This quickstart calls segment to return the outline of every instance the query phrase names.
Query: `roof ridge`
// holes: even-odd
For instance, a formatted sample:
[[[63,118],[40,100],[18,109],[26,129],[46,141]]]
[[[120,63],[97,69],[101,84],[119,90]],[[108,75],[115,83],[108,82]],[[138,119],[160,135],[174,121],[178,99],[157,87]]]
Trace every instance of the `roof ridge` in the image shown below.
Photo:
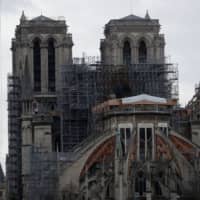
[[[119,19],[120,20],[144,20],[145,18],[132,14],[129,15]]]
[[[54,20],[41,14],[41,15],[30,20],[33,21],[54,21]]]

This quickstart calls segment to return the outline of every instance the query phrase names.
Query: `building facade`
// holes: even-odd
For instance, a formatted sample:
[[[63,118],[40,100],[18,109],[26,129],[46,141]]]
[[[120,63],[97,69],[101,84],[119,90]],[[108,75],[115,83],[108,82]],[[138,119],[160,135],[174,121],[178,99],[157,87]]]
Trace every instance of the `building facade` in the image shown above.
[[[159,63],[163,64],[165,61],[165,52],[164,54],[165,44],[164,35],[160,33],[160,27],[159,20],[155,19],[151,19],[148,12],[144,18],[133,15],[130,15],[123,18],[119,19],[110,20],[105,26],[104,35],[105,33],[105,39],[102,38],[100,48],[101,50],[102,62],[106,64],[115,65],[131,64],[146,63]]]
[[[182,155],[184,148],[194,153],[189,155],[198,159],[199,153],[198,147],[169,130],[170,126],[171,112],[177,104],[178,97],[177,68],[172,64],[166,62],[164,50],[165,44],[164,35],[160,33],[160,25],[158,20],[150,18],[148,12],[144,18],[132,15],[119,19],[109,21],[105,27],[105,39],[101,39],[100,46],[101,59],[90,63],[83,57],[80,62],[73,58],[72,53],[73,42],[72,35],[68,33],[65,20],[60,19],[54,20],[42,15],[32,19],[28,19],[23,12],[19,24],[16,28],[15,37],[12,41],[12,53],[13,67],[12,74],[7,81],[14,84],[8,85],[9,125],[9,150],[7,162],[8,191],[9,199],[37,200],[42,199],[114,199],[118,200],[133,199],[148,199],[159,198],[158,192],[163,199],[170,196],[170,200],[176,200],[185,187],[189,193],[193,190],[187,184],[195,174],[198,164],[195,162],[195,168],[190,167],[194,161]],[[151,181],[149,176],[157,176],[150,168],[157,167],[162,166],[162,177],[165,181],[158,179]],[[95,172],[102,173],[101,169],[108,173],[98,179]],[[136,165],[142,170],[137,172],[139,177],[133,172]],[[172,172],[166,171],[163,166],[165,162]],[[181,149],[171,142],[175,138]],[[182,167],[180,163],[184,163],[186,167],[177,172]],[[89,177],[90,172],[94,182],[90,182]],[[170,188],[166,188],[167,181],[170,181]],[[177,173],[177,178],[173,180],[173,173]],[[182,177],[187,183],[179,183]],[[104,192],[99,197],[98,192]],[[107,112],[114,113],[107,116]],[[100,189],[105,183],[106,187]],[[171,172],[170,176],[164,175]],[[124,139],[125,135],[130,138]],[[101,185],[95,184],[100,181]],[[126,108],[125,104],[131,106]],[[99,157],[93,156],[97,153]],[[101,160],[101,155],[105,160]],[[96,161],[100,159],[100,164]],[[171,190],[176,186],[176,190]],[[139,144],[142,148],[138,149]],[[174,159],[178,160],[177,164]]]
[[[101,54],[101,60],[103,65],[105,88],[104,92],[106,96],[114,96],[118,98],[136,95],[144,93],[165,98],[178,98],[177,81],[178,77],[176,67],[167,62],[165,55],[165,42],[164,35],[160,33],[160,25],[159,20],[150,18],[148,12],[144,18],[132,15],[119,19],[110,20],[105,26],[104,34],[106,38],[101,40],[100,46]]]
[[[160,200],[168,199],[172,200],[185,199],[199,199],[200,184],[199,173],[200,148],[190,141],[174,131],[170,129],[170,120],[173,108],[176,102],[160,98],[147,95],[139,95],[137,96],[110,100],[96,106],[93,111],[99,118],[101,133],[76,148],[74,157],[76,158],[72,164],[66,167],[60,175],[59,182],[59,193],[62,200],[69,199],[130,200],[128,199],[143,200]]]
[[[34,152],[54,152],[58,149],[60,149],[60,116],[57,111],[57,92],[60,81],[60,66],[72,62],[72,48],[73,44],[71,34],[67,33],[67,26],[64,20],[53,20],[42,15],[33,19],[28,20],[23,11],[20,19],[20,23],[16,28],[15,37],[12,41],[12,54],[13,66],[12,73],[13,77],[9,77],[8,81],[9,123],[9,151],[7,163],[8,179],[8,193],[14,196],[9,198],[20,199],[24,198],[28,194],[31,187],[31,179],[34,169],[31,164],[34,156]],[[15,98],[10,97],[13,90],[18,87],[19,84],[20,90]],[[18,127],[14,127],[14,121],[20,121]],[[16,111],[17,108],[18,110],[17,116],[12,113]],[[14,85],[9,85],[12,80]],[[20,104],[16,107],[14,104]],[[16,83],[15,78],[18,82]]]
[[[8,77],[8,136],[9,142],[8,155],[6,159],[6,164],[7,168],[6,172],[7,182],[7,191],[9,199],[15,199],[15,197],[17,197],[16,199],[21,199],[22,188],[21,177],[21,164],[22,166],[21,159],[21,85],[20,80],[18,76],[10,75]]]
[[[191,100],[189,102],[186,108],[189,110],[190,114],[190,124],[191,140],[195,143],[200,146],[200,114],[200,84],[197,84],[195,87],[195,93]]]

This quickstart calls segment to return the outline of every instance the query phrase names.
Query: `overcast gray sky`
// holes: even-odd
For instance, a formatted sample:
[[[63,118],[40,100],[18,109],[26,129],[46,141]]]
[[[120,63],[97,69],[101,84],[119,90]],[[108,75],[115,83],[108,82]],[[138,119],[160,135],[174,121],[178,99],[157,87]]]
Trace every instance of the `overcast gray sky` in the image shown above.
[[[192,96],[194,92],[194,85],[200,81],[200,56],[199,52],[200,40],[200,0],[42,0],[0,0],[0,14],[1,18],[0,35],[0,160],[2,164],[5,160],[5,155],[7,151],[7,101],[7,75],[11,70],[11,54],[10,50],[11,38],[14,37],[15,26],[19,23],[19,19],[23,9],[28,17],[35,17],[41,14],[50,17],[64,16],[69,27],[69,32],[73,33],[73,40],[75,45],[73,49],[74,56],[81,56],[83,51],[87,53],[85,54],[94,56],[99,55],[99,41],[103,36],[103,27],[110,19],[123,17],[130,14],[134,14],[143,17],[148,8],[151,17],[159,19],[162,26],[161,32],[165,34],[166,44],[166,56],[170,56],[170,61],[179,65],[179,77],[180,99],[181,104],[185,105]]]

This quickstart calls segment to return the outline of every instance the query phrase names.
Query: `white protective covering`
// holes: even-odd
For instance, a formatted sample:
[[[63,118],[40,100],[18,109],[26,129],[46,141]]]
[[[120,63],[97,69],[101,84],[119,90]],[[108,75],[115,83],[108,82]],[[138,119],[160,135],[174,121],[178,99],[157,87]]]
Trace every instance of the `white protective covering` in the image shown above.
[[[127,104],[136,103],[142,101],[148,101],[158,103],[167,103],[167,100],[164,98],[163,98],[152,96],[145,94],[140,94],[142,95],[135,96],[124,98],[122,98],[122,104]]]

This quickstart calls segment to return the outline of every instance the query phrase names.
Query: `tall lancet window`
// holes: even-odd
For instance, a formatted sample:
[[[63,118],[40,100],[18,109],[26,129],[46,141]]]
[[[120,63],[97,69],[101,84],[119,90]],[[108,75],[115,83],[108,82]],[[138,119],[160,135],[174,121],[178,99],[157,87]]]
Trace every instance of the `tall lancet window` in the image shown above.
[[[49,39],[48,42],[48,90],[52,92],[56,91],[55,90],[55,52],[54,39]]]
[[[123,64],[128,65],[132,64],[131,63],[131,47],[129,41],[125,41],[124,43],[123,52]]]
[[[139,45],[139,63],[146,63],[147,61],[147,50],[146,45],[144,41],[141,41]]]
[[[33,71],[34,75],[34,91],[39,92],[41,91],[41,54],[40,45],[40,41],[37,37],[33,42],[33,59],[34,73]]]

